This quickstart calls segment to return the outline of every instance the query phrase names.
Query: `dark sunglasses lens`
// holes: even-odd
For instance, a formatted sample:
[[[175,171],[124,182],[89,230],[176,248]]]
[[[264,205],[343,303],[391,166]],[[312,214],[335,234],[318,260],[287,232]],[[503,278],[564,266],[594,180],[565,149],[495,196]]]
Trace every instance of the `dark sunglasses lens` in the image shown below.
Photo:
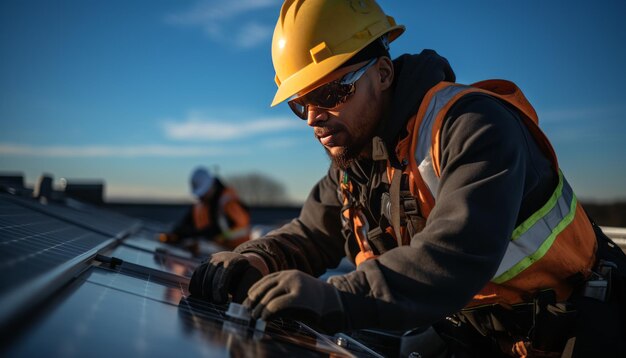
[[[337,90],[341,85],[335,82],[331,82],[313,91],[306,96],[307,103],[309,103],[317,107],[326,108],[334,108],[338,103],[338,94]]]
[[[288,103],[293,112],[300,118],[304,120],[305,119],[307,119],[307,106],[303,105],[296,100],[292,100],[288,102]]]
[[[354,86],[352,83],[348,84],[343,84],[338,81],[333,81],[316,89],[305,95],[296,99],[289,101],[288,103],[293,112],[301,119],[306,120],[308,115],[307,105],[302,104],[305,103],[315,107],[329,109],[334,108],[345,101],[354,91]]]

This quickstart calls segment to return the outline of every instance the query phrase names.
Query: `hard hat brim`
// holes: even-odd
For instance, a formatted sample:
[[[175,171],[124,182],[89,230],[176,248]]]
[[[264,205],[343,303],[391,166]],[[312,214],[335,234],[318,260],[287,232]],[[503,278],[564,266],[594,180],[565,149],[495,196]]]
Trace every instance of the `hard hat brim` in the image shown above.
[[[403,33],[406,28],[402,25],[397,25],[387,29],[383,32],[372,37],[370,41],[366,43],[357,51],[347,53],[343,53],[332,56],[318,63],[312,62],[307,66],[281,82],[271,104],[271,108],[291,97],[297,94],[301,95],[308,90],[315,88],[315,84],[328,75],[337,69],[360,51],[360,50],[386,33],[389,33],[389,42],[393,41]],[[311,82],[311,78],[316,79]]]

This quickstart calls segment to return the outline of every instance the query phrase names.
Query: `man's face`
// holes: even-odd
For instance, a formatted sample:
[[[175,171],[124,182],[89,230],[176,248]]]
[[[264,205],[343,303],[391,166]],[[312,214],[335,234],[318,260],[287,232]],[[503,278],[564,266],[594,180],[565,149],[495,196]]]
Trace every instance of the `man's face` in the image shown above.
[[[370,144],[382,115],[382,91],[378,84],[380,79],[376,62],[354,83],[354,93],[349,96],[346,101],[331,109],[319,108],[312,105],[308,106],[307,124],[313,128],[315,136],[323,146],[334,164],[343,169],[347,168],[352,161],[362,156],[367,156],[371,148]],[[357,70],[365,65],[367,61],[337,70],[330,76],[340,78],[346,74]]]

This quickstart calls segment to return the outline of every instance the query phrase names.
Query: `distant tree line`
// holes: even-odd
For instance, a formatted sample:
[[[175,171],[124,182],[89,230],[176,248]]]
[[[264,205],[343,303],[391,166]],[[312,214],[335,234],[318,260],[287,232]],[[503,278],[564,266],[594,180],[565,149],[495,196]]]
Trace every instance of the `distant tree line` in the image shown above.
[[[259,173],[248,173],[246,174],[232,176],[225,178],[226,184],[234,188],[244,203],[252,206],[267,205],[271,206],[276,205],[283,205],[291,203],[284,184],[274,179]]]
[[[242,200],[247,204],[253,206],[272,206],[289,204],[293,204],[288,195],[284,184],[274,179],[259,173],[247,173],[226,178],[226,184],[236,189]],[[626,200],[621,202],[605,203],[583,202],[583,207],[590,217],[600,226],[626,227]]]

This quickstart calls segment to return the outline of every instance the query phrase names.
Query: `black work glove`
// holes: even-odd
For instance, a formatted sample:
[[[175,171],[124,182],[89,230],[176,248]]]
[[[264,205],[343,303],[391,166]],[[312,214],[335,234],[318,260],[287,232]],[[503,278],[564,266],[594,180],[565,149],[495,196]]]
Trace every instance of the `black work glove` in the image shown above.
[[[234,302],[241,303],[246,297],[249,288],[262,277],[261,272],[250,264],[248,260],[244,255],[232,252],[225,251],[216,253],[210,256],[209,259],[196,268],[191,278],[189,285],[189,290],[192,296],[199,297],[219,304],[228,302],[229,294],[231,295]]]
[[[281,317],[303,321],[329,332],[335,332],[343,329],[346,325],[343,307],[339,293],[335,287],[309,275],[297,270],[286,270],[267,275],[252,286],[248,292],[248,297],[243,304],[250,308],[252,318],[267,320],[274,318]]]

